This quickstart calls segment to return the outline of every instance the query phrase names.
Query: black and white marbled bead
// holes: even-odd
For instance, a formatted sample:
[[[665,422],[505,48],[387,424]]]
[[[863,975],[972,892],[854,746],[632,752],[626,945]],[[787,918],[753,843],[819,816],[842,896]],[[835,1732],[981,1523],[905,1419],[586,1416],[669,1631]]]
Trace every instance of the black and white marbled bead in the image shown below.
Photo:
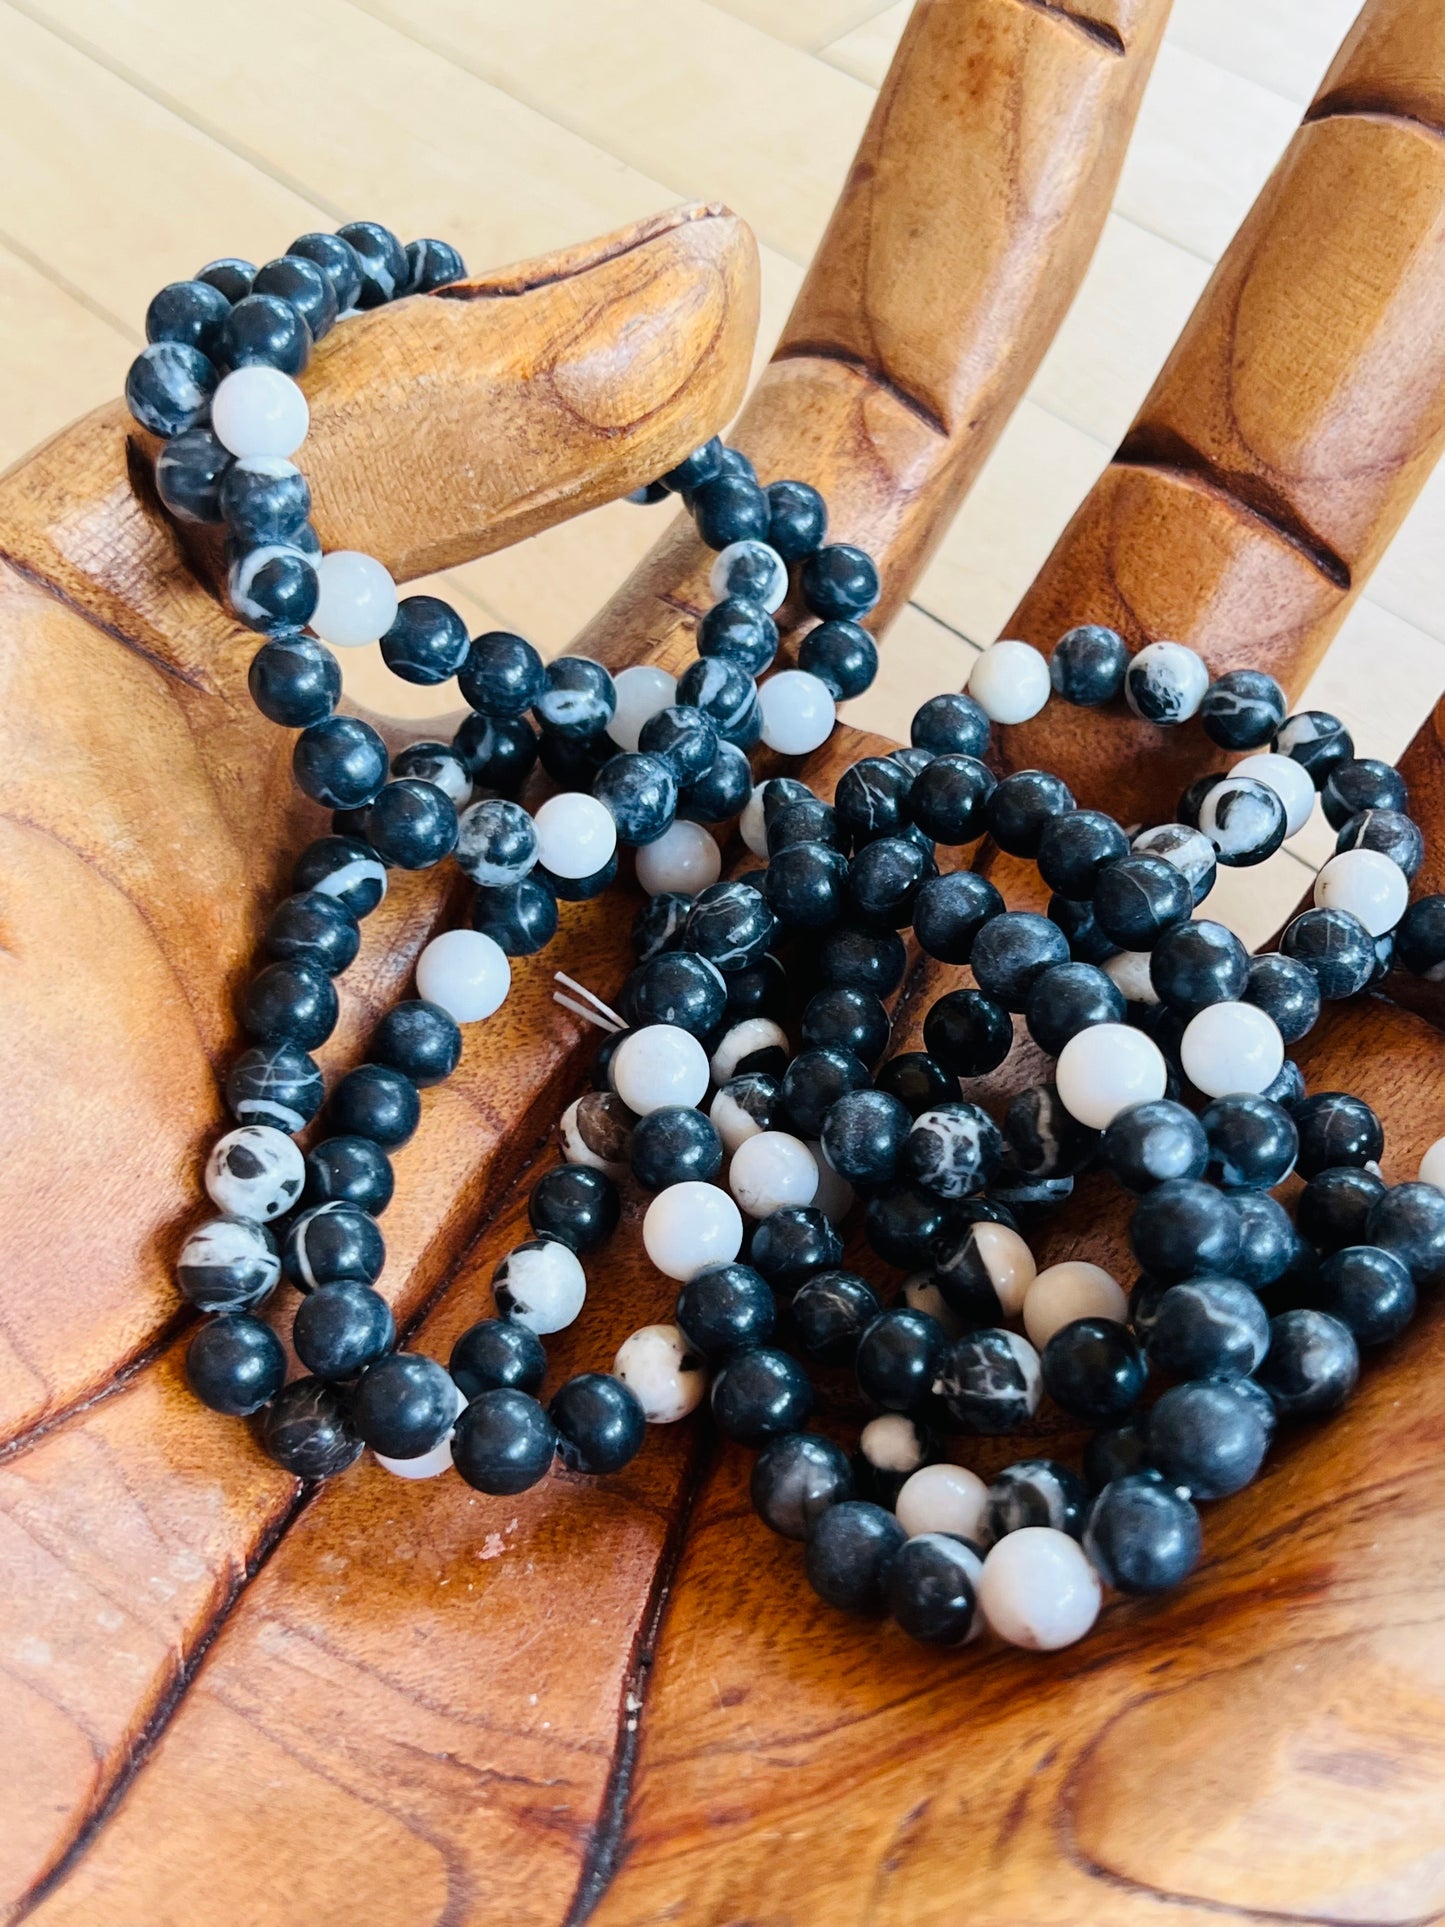
[[[1051,684],[1056,694],[1072,705],[1094,707],[1114,700],[1123,690],[1130,655],[1121,637],[1113,629],[1093,624],[1077,626],[1064,634],[1056,644],[1049,664]]]
[[[208,427],[197,426],[167,440],[158,454],[155,472],[157,492],[168,511],[182,521],[211,526],[221,520],[221,483],[234,458]]]
[[[300,1131],[319,1112],[324,1096],[324,1085],[319,1068],[307,1052],[289,1041],[251,1046],[236,1060],[226,1078],[226,1105],[239,1124],[271,1126],[290,1135]]]
[[[303,473],[290,460],[274,456],[239,457],[229,465],[221,482],[219,496],[221,513],[233,540],[248,547],[293,544],[311,512],[311,494]]]
[[[304,1377],[287,1384],[261,1414],[258,1437],[269,1456],[297,1477],[310,1480],[334,1476],[352,1465],[363,1451],[363,1442],[350,1427],[344,1402],[333,1387],[313,1377]]]
[[[432,784],[443,792],[460,812],[471,799],[473,784],[465,763],[451,747],[438,741],[420,740],[404,747],[392,759],[391,770],[394,778],[408,777]]]
[[[246,549],[234,558],[228,571],[227,592],[232,611],[243,624],[261,634],[277,634],[302,628],[314,615],[320,591],[317,572],[311,557],[295,546],[275,542]]]
[[[443,599],[422,594],[401,598],[395,619],[380,640],[380,652],[389,669],[402,680],[425,686],[439,684],[457,673],[467,661],[472,645],[464,621]]]
[[[574,740],[590,739],[605,731],[616,710],[616,691],[611,676],[601,664],[587,658],[560,655],[545,667],[543,687],[534,699],[533,709],[540,722],[555,735]]]
[[[718,553],[710,570],[709,584],[715,599],[735,598],[757,605],[770,614],[780,606],[786,595],[788,586],[788,568],[782,557],[765,542],[744,539],[730,544]]]
[[[1021,1335],[999,1328],[970,1332],[952,1343],[933,1387],[953,1416],[969,1430],[984,1435],[1002,1435],[1019,1429],[1035,1415],[1042,1393],[1042,1379],[1038,1352]]]
[[[692,901],[682,941],[687,949],[701,955],[722,972],[729,973],[749,968],[765,953],[776,929],[776,921],[759,891],[753,885],[740,881],[724,881],[708,886]]]
[[[295,1218],[287,1231],[282,1251],[282,1267],[287,1278],[304,1292],[347,1278],[373,1284],[381,1274],[385,1259],[385,1243],[379,1227],[369,1214],[350,1202],[338,1200],[318,1205]]]
[[[1257,1295],[1236,1278],[1203,1276],[1170,1286],[1158,1303],[1146,1345],[1150,1362],[1175,1377],[1222,1379],[1245,1376],[1255,1371],[1264,1357],[1270,1343],[1269,1319]]]
[[[1353,757],[1354,747],[1350,734],[1336,716],[1324,711],[1303,711],[1288,717],[1272,739],[1270,745],[1272,752],[1290,757],[1309,773],[1317,789],[1321,789],[1335,766]]]
[[[150,344],[131,365],[126,378],[125,396],[132,415],[146,430],[168,439],[204,423],[208,418],[212,397],[220,377],[214,364],[197,348],[182,342],[163,341]]]
[[[459,819],[455,855],[458,866],[475,883],[489,889],[505,888],[530,874],[539,858],[539,837],[533,818],[522,806],[504,798],[487,797],[465,809]]]
[[[771,1129],[783,1116],[779,1080],[768,1073],[749,1071],[730,1078],[717,1090],[709,1109],[709,1116],[730,1155],[747,1137]]]
[[[1056,1086],[1050,1083],[1028,1087],[1011,1099],[1002,1128],[1013,1175],[1037,1180],[1074,1176],[1090,1162],[1099,1144],[1099,1133],[1078,1123],[1063,1104]]]
[[[1059,1461],[1037,1458],[1023,1460],[1004,1468],[989,1487],[985,1520],[989,1541],[994,1542],[1012,1532],[1029,1527],[1046,1526],[1079,1538],[1089,1497],[1081,1477]]]
[[[678,700],[680,705],[698,709],[710,721],[722,740],[748,747],[756,740],[758,706],[757,687],[752,677],[736,663],[722,656],[693,661],[678,681]]]
[[[1125,676],[1124,691],[1129,706],[1140,718],[1156,724],[1171,725],[1182,723],[1198,712],[1209,686],[1208,670],[1198,653],[1184,645],[1167,641],[1150,643],[1133,656]]]
[[[933,1275],[949,1307],[971,1327],[986,1325],[1000,1318],[1020,1315],[1028,1288],[1037,1274],[1034,1259],[1024,1239],[1009,1225],[984,1219],[940,1240],[931,1254]]]
[[[614,1093],[593,1091],[584,1094],[565,1109],[559,1124],[559,1137],[564,1158],[570,1163],[586,1165],[602,1171],[617,1181],[629,1175],[631,1136],[637,1119]]]
[[[364,310],[383,305],[404,291],[409,275],[409,267],[405,251],[397,237],[380,223],[356,220],[337,229],[337,238],[347,243],[355,255],[361,276],[360,285],[354,298],[356,306]]]
[[[1172,864],[1184,874],[1190,885],[1195,907],[1201,904],[1213,886],[1217,875],[1217,861],[1213,844],[1200,829],[1181,823],[1165,823],[1144,830],[1134,837],[1130,847],[1134,853],[1156,857]]]
[[[183,1296],[201,1310],[213,1312],[247,1311],[263,1303],[279,1282],[281,1267],[274,1240],[264,1226],[251,1220],[229,1215],[212,1219],[194,1228],[184,1241],[177,1259],[176,1279]]]
[[[466,270],[463,258],[455,247],[436,238],[424,237],[408,242],[405,247],[407,274],[401,292],[405,294],[427,293],[465,278]]]
[[[359,838],[335,835],[318,838],[299,857],[291,878],[294,892],[314,891],[335,897],[358,918],[368,915],[380,902],[388,890],[386,869],[371,846]]]
[[[225,1215],[263,1223],[280,1216],[298,1200],[305,1180],[305,1161],[299,1148],[285,1132],[270,1125],[245,1125],[224,1135],[213,1147],[207,1162],[204,1181],[210,1198]]]
[[[1199,806],[1199,828],[1214,848],[1219,862],[1228,867],[1248,867],[1262,862],[1283,844],[1287,829],[1287,814],[1278,794],[1257,779],[1246,777],[1226,777],[1211,785]]]
[[[996,1123],[978,1106],[962,1101],[936,1106],[921,1113],[914,1121],[903,1149],[902,1164],[909,1177],[935,1195],[947,1199],[967,1197],[981,1190],[1002,1156],[1003,1140]]]
[[[1423,835],[1418,825],[1401,811],[1387,808],[1367,808],[1348,819],[1339,830],[1336,843],[1337,854],[1353,849],[1366,849],[1388,857],[1403,873],[1407,879],[1413,879],[1423,863],[1425,848]]]
[[[586,1276],[576,1254],[566,1245],[551,1237],[529,1240],[514,1248],[498,1265],[491,1280],[498,1313],[542,1336],[567,1328],[580,1313],[586,1294]]]
[[[1200,705],[1203,728],[1209,739],[1225,749],[1246,750],[1261,748],[1277,734],[1285,722],[1286,696],[1277,681],[1260,670],[1244,669],[1226,672],[1211,683]]]

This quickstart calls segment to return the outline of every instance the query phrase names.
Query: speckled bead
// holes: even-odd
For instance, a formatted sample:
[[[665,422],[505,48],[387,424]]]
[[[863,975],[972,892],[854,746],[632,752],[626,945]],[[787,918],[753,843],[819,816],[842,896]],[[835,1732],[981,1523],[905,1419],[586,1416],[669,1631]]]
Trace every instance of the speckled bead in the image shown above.
[[[207,1161],[204,1177],[207,1192],[220,1211],[229,1217],[263,1223],[282,1215],[297,1201],[305,1180],[305,1163],[298,1146],[281,1130],[269,1125],[246,1125],[227,1133],[214,1145]]]
[[[630,1335],[619,1349],[614,1362],[614,1373],[636,1396],[649,1423],[673,1423],[689,1415],[701,1401],[708,1383],[705,1362],[676,1325],[661,1324],[644,1327]]]
[[[979,1106],[961,1101],[928,1109],[913,1121],[902,1155],[902,1168],[912,1180],[943,1199],[964,1198],[982,1189],[1003,1154],[1003,1139],[996,1124]]]

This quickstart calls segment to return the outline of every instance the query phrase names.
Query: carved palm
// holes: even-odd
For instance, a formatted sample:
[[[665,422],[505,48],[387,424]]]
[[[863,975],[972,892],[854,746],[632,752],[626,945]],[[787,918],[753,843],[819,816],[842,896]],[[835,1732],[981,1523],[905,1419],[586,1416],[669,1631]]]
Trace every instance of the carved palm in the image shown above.
[[[81,422],[0,483],[3,712],[4,1224],[0,1628],[9,1726],[0,1867],[15,1913],[51,1923],[798,1922],[1161,1923],[1218,1916],[1415,1921],[1440,1908],[1442,1481],[1429,1310],[1331,1429],[1286,1440],[1254,1489],[1208,1512],[1206,1567],[1167,1604],[1114,1603],[1087,1644],[1051,1661],[976,1649],[944,1658],[828,1612],[747,1508],[747,1457],[698,1426],[658,1432],[624,1477],[592,1484],[559,1474],[518,1501],[488,1501],[450,1479],[408,1488],[363,1465],[319,1492],[300,1488],[185,1393],[167,1261],[189,1209],[256,925],[311,826],[290,789],[286,741],[253,715],[242,687],[249,650],[150,498],[146,461],[115,408]],[[1297,694],[1445,442],[1445,22],[1433,0],[1376,0],[1366,11],[1122,445],[1010,625],[1040,645],[1085,616],[1272,670]],[[766,478],[796,473],[826,489],[836,532],[876,553],[895,613],[1046,348],[1091,252],[1166,13],[1165,0],[941,0],[917,9],[812,273],[735,435]],[[323,541],[369,548],[405,576],[493,548],[649,478],[726,421],[739,398],[756,308],[747,231],[723,212],[695,211],[348,325],[315,358],[307,462]],[[416,1345],[437,1354],[481,1311],[557,1111],[585,1077],[591,1041],[548,1001],[555,967],[609,992],[628,968],[627,913],[615,897],[567,910],[557,943],[518,969],[505,1021],[481,1029],[399,1160],[385,1287]],[[1405,1176],[1439,1127],[1445,1060],[1432,1019],[1381,997],[1329,1017],[1302,1053],[1311,1086],[1356,1089],[1388,1119],[1387,1175]],[[1041,761],[1120,816],[1167,816],[1198,747],[1113,716],[1083,724],[1051,711],[1002,745],[1015,767]],[[576,645],[613,663],[687,658],[709,558],[680,521]],[[404,879],[369,925],[329,1056],[345,1063],[450,904],[436,877]],[[631,1209],[579,1324],[555,1342],[554,1374],[605,1364],[626,1331],[667,1314],[669,1291],[642,1259]],[[1086,1179],[1041,1246],[1127,1267],[1119,1200]],[[1427,726],[1407,757],[1416,816],[1445,833],[1441,739]],[[919,960],[898,1001],[896,1048],[954,972]],[[842,729],[803,772],[823,792],[871,740]],[[983,852],[1013,904],[1038,885]],[[1025,1049],[997,1077],[999,1095],[1036,1077]]]

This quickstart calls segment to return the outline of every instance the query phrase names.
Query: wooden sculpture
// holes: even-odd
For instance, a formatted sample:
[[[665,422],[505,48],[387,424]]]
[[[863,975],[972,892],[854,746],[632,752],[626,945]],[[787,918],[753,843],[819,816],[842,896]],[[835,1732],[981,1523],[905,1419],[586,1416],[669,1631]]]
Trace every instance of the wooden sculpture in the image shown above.
[[[448,1479],[405,1490],[372,1467],[305,1491],[184,1393],[167,1270],[233,1038],[229,1002],[261,914],[308,822],[289,791],[284,745],[243,703],[247,647],[176,547],[116,408],[82,422],[0,483],[0,660],[4,660],[4,1193],[0,1633],[10,1710],[0,1871],[15,1919],[93,1925],[649,1922],[1124,1927],[1233,1918],[1413,1923],[1440,1912],[1445,1509],[1430,1307],[1333,1426],[1289,1438],[1254,1488],[1208,1512],[1206,1565],[1166,1603],[1113,1603],[1088,1643],[1048,1659],[992,1648],[942,1656],[827,1611],[746,1506],[746,1456],[693,1426],[658,1435],[623,1477],[590,1486],[559,1473],[516,1502],[489,1502]],[[1445,32],[1435,0],[1372,0],[1135,425],[1018,612],[1017,630],[1040,643],[1084,615],[1270,668],[1296,692],[1445,441]],[[941,0],[918,8],[784,342],[736,432],[767,478],[799,472],[826,489],[837,534],[874,550],[896,609],[1042,351],[1092,247],[1166,10],[1162,0]],[[318,428],[306,454],[322,526],[407,571],[475,552],[644,480],[725,420],[737,400],[752,321],[753,256],[737,222],[700,210],[343,330],[307,379]],[[610,899],[569,909],[557,944],[518,970],[503,1032],[482,1030],[399,1160],[386,1283],[401,1326],[435,1354],[476,1316],[592,1042],[547,1002],[555,967],[611,991],[627,969],[626,917]],[[1387,1176],[1407,1175],[1445,1113],[1445,1056],[1432,1023],[1380,996],[1319,1026],[1303,1055],[1311,1087],[1356,1089],[1388,1119]],[[705,554],[678,524],[578,644],[618,662],[676,657],[697,609]],[[1152,734],[1114,715],[1005,742],[1062,770],[1083,796],[1123,811],[1126,791],[1166,814],[1181,779]],[[344,1063],[448,905],[438,881],[410,878],[370,923],[330,1057]],[[638,1250],[634,1207],[584,1318],[553,1344],[556,1374],[596,1364],[669,1301]],[[403,382],[373,411],[367,384],[409,354],[437,359],[458,436],[502,404],[504,460],[466,498]],[[1124,1264],[1119,1202],[1085,1180],[1043,1246]],[[1440,888],[1445,749],[1437,723],[1406,760]],[[507,351],[530,376],[520,405],[502,396],[488,293],[507,292]],[[895,1014],[900,1045],[946,975],[914,969]],[[822,791],[867,742],[841,730],[804,772]],[[623,325],[641,301],[653,324],[643,353]],[[999,1093],[1033,1079],[1023,1051],[998,1076]],[[602,359],[612,374],[577,408],[577,384]],[[361,491],[359,463],[407,486]]]

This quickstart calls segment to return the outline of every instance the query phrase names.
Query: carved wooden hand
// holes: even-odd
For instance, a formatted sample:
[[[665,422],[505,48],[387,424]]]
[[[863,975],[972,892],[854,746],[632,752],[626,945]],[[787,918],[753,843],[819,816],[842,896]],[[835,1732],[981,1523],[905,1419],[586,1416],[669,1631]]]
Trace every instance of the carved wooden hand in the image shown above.
[[[317,1494],[300,1490],[181,1385],[165,1264],[188,1200],[256,919],[303,834],[277,737],[249,715],[240,686],[248,647],[191,577],[110,412],[79,426],[3,483],[7,882],[0,904],[6,999],[5,1305],[2,1648],[13,1723],[0,1863],[18,1912],[51,1923],[737,1922],[1140,1926],[1198,1917],[1417,1921],[1445,1904],[1438,1850],[1445,1513],[1430,1307],[1332,1427],[1285,1440],[1256,1487],[1206,1514],[1206,1566],[1166,1603],[1114,1603],[1087,1644],[1049,1660],[975,1649],[943,1657],[824,1609],[746,1505],[747,1457],[694,1426],[659,1435],[618,1480],[551,1479],[516,1502],[489,1502],[449,1479],[410,1489],[363,1465]],[[1011,625],[1040,646],[1085,617],[1272,669],[1295,694],[1445,441],[1445,20],[1432,0],[1371,4],[1116,457]],[[1164,0],[941,0],[916,11],[814,271],[736,436],[767,478],[796,473],[825,488],[836,533],[878,554],[895,611],[1034,368],[1090,254],[1165,13]],[[339,337],[308,378],[317,428],[306,455],[322,525],[409,571],[460,557],[646,478],[729,413],[750,328],[751,258],[735,224],[711,215],[516,277],[508,318],[566,365],[550,436],[533,432],[535,396],[504,397],[489,304],[413,302]],[[555,967],[610,991],[627,969],[627,915],[610,899],[568,910],[556,945],[517,971],[504,1031],[482,1030],[399,1160],[385,1287],[417,1346],[438,1355],[481,1312],[557,1110],[584,1076],[590,1041],[547,1001]],[[1395,1178],[1440,1131],[1445,1058],[1432,1023],[1382,998],[1329,1016],[1300,1054],[1311,1088],[1349,1087],[1383,1111]],[[1167,814],[1195,751],[1115,716],[1063,725],[1055,711],[1003,744],[1118,813]],[[708,557],[680,522],[576,646],[617,662],[685,657]],[[605,1365],[625,1332],[669,1313],[669,1293],[641,1257],[632,1207],[579,1323],[555,1342],[554,1374]],[[390,897],[344,987],[344,1061],[446,907],[436,883],[414,878]],[[1042,1240],[1041,1263],[1075,1250],[1127,1270],[1119,1199],[1087,1180]],[[1445,746],[1427,729],[1407,758],[1415,812],[1437,843],[1421,888],[1441,888]],[[457,468],[510,404],[497,491],[457,505]],[[899,999],[896,1048],[955,973],[919,963]],[[373,376],[397,354],[446,384],[436,410],[402,377],[377,417]],[[843,730],[803,773],[822,792],[868,741]],[[606,345],[641,300],[655,321],[652,357]],[[1037,1077],[1025,1049],[999,1075],[999,1093]],[[1012,905],[1038,885],[993,863]],[[1038,1447],[997,1440],[980,1470]]]

